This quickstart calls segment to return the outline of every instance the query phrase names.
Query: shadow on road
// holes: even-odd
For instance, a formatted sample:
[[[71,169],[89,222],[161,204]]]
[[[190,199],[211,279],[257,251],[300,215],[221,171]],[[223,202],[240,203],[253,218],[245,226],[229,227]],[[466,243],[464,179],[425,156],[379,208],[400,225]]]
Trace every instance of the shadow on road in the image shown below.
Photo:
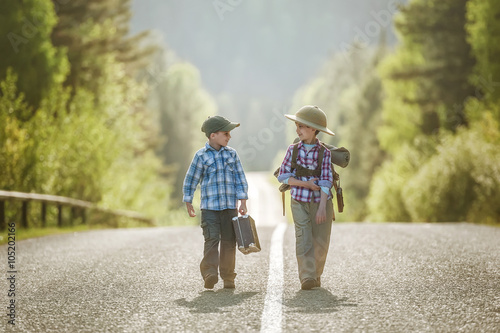
[[[250,292],[236,293],[232,290],[221,289],[216,291],[202,291],[199,296],[188,302],[185,298],[174,300],[177,305],[189,308],[191,313],[220,313],[229,312],[232,310],[224,310],[223,308],[229,307],[240,304],[247,299],[259,293],[257,292]]]
[[[347,297],[339,298],[330,293],[329,291],[323,288],[317,288],[319,289],[307,290],[309,291],[299,290],[292,299],[285,299],[284,304],[289,312],[306,313],[329,313],[339,311],[339,307],[357,307],[357,304],[347,302]]]

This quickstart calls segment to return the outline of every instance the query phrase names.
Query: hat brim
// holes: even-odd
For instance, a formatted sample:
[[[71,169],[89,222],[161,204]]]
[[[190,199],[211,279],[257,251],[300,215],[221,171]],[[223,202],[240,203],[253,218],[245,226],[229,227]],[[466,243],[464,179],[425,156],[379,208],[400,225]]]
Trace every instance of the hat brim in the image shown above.
[[[335,137],[335,133],[325,127],[319,126],[318,125],[298,117],[294,115],[290,115],[286,114],[284,116],[289,119],[303,124],[307,126],[315,129],[330,135]]]
[[[235,128],[240,126],[240,123],[230,122],[230,123],[226,125],[217,131],[228,132],[234,129]]]

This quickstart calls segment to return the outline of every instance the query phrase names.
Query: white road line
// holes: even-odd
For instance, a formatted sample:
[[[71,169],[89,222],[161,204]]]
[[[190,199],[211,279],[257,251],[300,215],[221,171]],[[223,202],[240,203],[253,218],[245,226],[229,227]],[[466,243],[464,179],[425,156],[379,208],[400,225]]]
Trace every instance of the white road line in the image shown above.
[[[261,321],[261,332],[281,332],[282,328],[282,315],[283,283],[284,279],[283,266],[283,244],[284,234],[287,227],[286,223],[283,222],[278,224],[273,233],[271,241],[270,254],[269,274],[264,308]]]

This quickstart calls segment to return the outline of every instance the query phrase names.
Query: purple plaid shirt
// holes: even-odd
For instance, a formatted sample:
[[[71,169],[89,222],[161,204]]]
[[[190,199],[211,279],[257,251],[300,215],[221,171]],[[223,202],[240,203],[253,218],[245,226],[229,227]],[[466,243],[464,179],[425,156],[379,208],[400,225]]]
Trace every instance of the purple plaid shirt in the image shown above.
[[[291,165],[293,149],[294,145],[290,145],[287,150],[286,154],[279,171],[278,180],[282,182],[290,177],[293,177],[299,180],[304,181],[314,178],[318,178],[317,185],[330,188],[333,186],[333,176],[331,168],[331,152],[327,149],[324,150],[324,155],[321,170],[321,175],[318,177],[312,176],[296,177],[295,170],[291,170]],[[316,145],[308,152],[301,141],[298,146],[297,165],[298,164],[309,169],[315,169],[318,164],[318,158],[320,147],[319,141],[317,138]],[[313,191],[305,187],[291,186],[291,197],[296,200],[302,202],[311,202],[314,193],[314,202],[320,202],[321,198],[321,190],[317,191]],[[328,196],[328,200],[332,198],[331,191]]]

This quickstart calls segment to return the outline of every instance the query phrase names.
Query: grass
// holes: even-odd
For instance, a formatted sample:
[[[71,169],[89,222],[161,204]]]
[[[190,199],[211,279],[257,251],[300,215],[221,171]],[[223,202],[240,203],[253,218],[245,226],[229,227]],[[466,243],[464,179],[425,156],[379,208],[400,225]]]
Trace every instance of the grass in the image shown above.
[[[22,240],[33,238],[42,237],[50,235],[64,234],[78,232],[83,232],[91,230],[125,228],[129,228],[150,227],[143,223],[128,219],[110,220],[105,217],[99,216],[95,216],[90,224],[79,224],[72,226],[66,226],[59,228],[55,226],[49,226],[45,228],[37,227],[32,227],[28,229],[20,228],[18,223],[15,232],[15,238],[16,242]],[[169,214],[161,218],[156,219],[156,224],[153,226],[174,226],[199,225],[199,220],[201,212],[197,212],[198,216],[195,218],[190,218],[184,208],[170,211]],[[0,245],[8,243],[8,230],[4,230],[0,232]]]
[[[88,231],[91,230],[111,228],[109,226],[99,225],[91,225],[93,226],[85,225],[77,225],[79,226],[56,228],[58,227],[38,228],[23,229],[19,228],[15,230],[15,238],[16,242],[21,240],[40,237],[51,235],[60,234]],[[0,236],[0,245],[8,243],[8,231],[4,230]]]

